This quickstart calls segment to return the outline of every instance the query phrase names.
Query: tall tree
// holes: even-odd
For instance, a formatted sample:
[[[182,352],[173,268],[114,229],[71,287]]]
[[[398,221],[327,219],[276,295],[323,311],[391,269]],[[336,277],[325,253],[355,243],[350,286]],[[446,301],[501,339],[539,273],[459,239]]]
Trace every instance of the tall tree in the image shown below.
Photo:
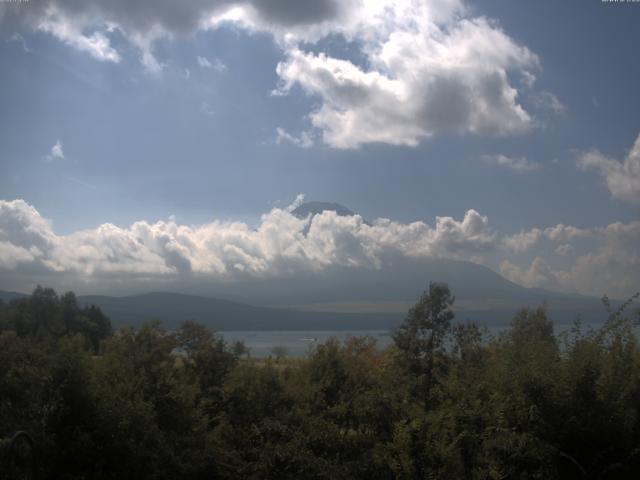
[[[431,390],[435,383],[438,369],[441,365],[439,361],[445,352],[445,339],[451,332],[451,321],[454,317],[453,307],[454,299],[447,284],[431,282],[429,286],[429,290],[423,293],[419,301],[409,311],[406,319],[393,335],[394,341],[399,350],[401,361],[410,373],[417,381],[415,393],[422,397],[426,408],[430,402]]]

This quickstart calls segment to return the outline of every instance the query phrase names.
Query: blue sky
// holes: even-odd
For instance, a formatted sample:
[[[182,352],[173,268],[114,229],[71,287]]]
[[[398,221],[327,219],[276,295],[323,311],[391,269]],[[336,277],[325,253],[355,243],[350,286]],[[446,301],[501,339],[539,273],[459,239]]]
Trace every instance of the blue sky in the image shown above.
[[[214,222],[244,222],[252,229],[261,226],[268,211],[287,208],[301,192],[307,199],[340,202],[368,219],[389,218],[403,226],[418,220],[435,230],[437,217],[450,218],[461,224],[469,209],[486,218],[495,246],[421,250],[420,255],[441,255],[481,262],[521,284],[597,294],[609,286],[580,278],[609,267],[607,280],[618,295],[637,290],[640,235],[640,159],[632,151],[640,130],[639,4],[598,1],[534,2],[383,1],[379,16],[358,1],[341,2],[241,1],[202,1],[171,6],[139,1],[134,12],[127,2],[102,3],[34,0],[25,4],[0,4],[0,57],[4,69],[0,79],[0,193],[8,220],[0,221],[2,287],[10,287],[31,262],[48,269],[74,271],[81,280],[105,270],[98,259],[75,260],[45,251],[40,259],[10,226],[32,214],[46,220],[53,244],[78,235],[110,223],[129,233],[133,223],[167,221],[190,228]],[[554,241],[546,232],[560,224],[584,233]],[[527,246],[513,247],[519,233],[529,234]],[[553,255],[561,246],[572,254]]]

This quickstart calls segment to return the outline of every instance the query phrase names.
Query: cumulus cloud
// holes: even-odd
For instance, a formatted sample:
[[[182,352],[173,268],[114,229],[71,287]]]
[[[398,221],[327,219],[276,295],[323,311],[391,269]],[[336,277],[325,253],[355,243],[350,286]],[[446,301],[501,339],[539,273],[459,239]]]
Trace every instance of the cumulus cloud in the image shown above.
[[[563,225],[547,228],[542,231],[542,236],[554,244],[561,243],[555,247],[554,253],[564,256],[574,255],[575,259],[565,268],[555,267],[539,255],[528,266],[522,267],[509,260],[503,260],[500,264],[500,272],[507,278],[528,287],[539,287],[597,295],[607,294],[620,297],[628,296],[640,289],[640,237],[640,220],[627,223],[616,222],[603,227],[584,229]],[[580,251],[574,242],[581,239],[587,239],[595,245],[587,251]]]
[[[561,244],[554,250],[557,255],[565,256],[574,253],[574,248],[572,245],[568,244]]]
[[[529,161],[526,157],[511,157],[500,154],[493,155],[483,155],[482,160],[486,163],[509,169],[516,172],[521,173],[538,170],[540,168],[540,164]]]
[[[505,277],[522,285],[597,295],[625,296],[636,291],[640,285],[640,221],[584,229],[563,225],[541,229],[524,230],[514,235],[500,235],[490,227],[488,218],[473,210],[467,211],[461,220],[446,216],[436,217],[433,226],[421,221],[405,223],[380,218],[369,224],[358,215],[341,216],[330,210],[305,218],[298,218],[291,213],[305,198],[301,195],[287,208],[275,208],[263,215],[256,229],[242,222],[213,222],[195,226],[181,225],[173,219],[152,223],[141,220],[125,228],[111,224],[103,224],[97,228],[59,235],[35,208],[22,200],[0,201],[0,273],[7,275],[31,274],[38,278],[46,274],[64,275],[83,281],[113,280],[117,282],[203,280],[227,282],[253,278],[279,278],[301,274],[319,274],[335,267],[359,269],[383,269],[393,265],[397,258],[412,259],[451,258],[486,263],[496,258],[501,259],[495,265]],[[539,242],[550,242],[549,257],[544,254],[545,249],[532,250]],[[529,263],[523,261],[533,250],[535,259]],[[579,243],[586,240],[592,244],[587,250]],[[553,255],[564,255],[560,266]]]
[[[594,230],[587,228],[581,228],[569,225],[561,224],[557,224],[556,226],[544,228],[544,236],[553,242],[565,242],[581,238],[587,238],[593,236]]]
[[[556,253],[563,255],[567,254],[573,251],[573,247],[569,243],[581,239],[593,239],[598,237],[602,230],[597,228],[579,228],[574,226],[562,224],[558,224],[554,226],[542,229],[538,228],[534,228],[527,230],[522,229],[519,233],[502,236],[502,246],[508,251],[519,253],[529,251],[541,241],[546,240],[554,244],[564,243],[556,249]]]
[[[527,49],[516,44],[496,26],[484,18],[452,20],[444,26],[437,24],[427,15],[414,12],[411,18],[403,17],[399,10],[383,28],[388,34],[371,38],[362,33],[369,40],[365,49],[368,68],[364,68],[348,60],[307,52],[295,47],[289,48],[286,60],[276,67],[282,83],[276,92],[286,94],[296,85],[304,91],[321,99],[322,105],[310,115],[312,125],[322,131],[325,143],[337,148],[356,148],[365,143],[379,142],[397,145],[416,146],[421,140],[443,133],[470,133],[488,135],[504,135],[522,132],[532,127],[532,119],[518,102],[518,91],[509,83],[508,72],[537,66],[538,58]]]
[[[100,276],[117,274],[139,276],[168,276],[184,274],[195,274],[231,280],[243,275],[260,277],[307,271],[317,271],[332,266],[348,266],[378,269],[387,254],[424,257],[447,256],[461,258],[493,248],[495,237],[488,225],[488,219],[470,209],[460,222],[450,217],[438,217],[434,228],[422,222],[403,224],[382,219],[369,226],[360,216],[339,216],[331,210],[304,220],[295,217],[289,208],[272,210],[263,216],[256,230],[241,222],[214,222],[198,226],[179,225],[173,220],[151,223],[140,221],[126,229],[107,223],[95,229],[79,231],[63,236],[55,234],[51,225],[33,207],[22,200],[0,201],[0,266],[13,270],[25,264],[54,272],[70,272],[83,276]]]
[[[507,249],[517,253],[529,250],[531,248],[538,242],[543,234],[542,230],[535,228],[528,231],[521,230],[523,231],[513,235],[504,237],[503,241],[504,245]]]
[[[61,160],[65,158],[64,152],[60,140],[57,140],[55,144],[52,147],[49,153],[46,158],[48,161]]]
[[[613,197],[623,201],[635,204],[640,204],[640,134],[636,139],[633,146],[624,160],[620,161],[608,157],[596,150],[583,154],[578,160],[578,165],[582,170],[594,169],[598,171],[604,178],[610,192]]]
[[[505,277],[521,285],[528,287],[537,287],[552,290],[559,288],[559,278],[560,273],[553,270],[544,259],[540,257],[536,257],[531,263],[529,267],[524,269],[508,260],[503,260],[500,264],[500,273]]]
[[[111,43],[111,34],[116,30],[139,50],[142,63],[151,71],[160,71],[163,65],[153,55],[153,44],[158,38],[179,36],[232,23],[248,30],[270,33],[285,53],[286,59],[276,66],[280,82],[275,92],[285,96],[296,86],[319,100],[320,104],[309,116],[312,126],[320,131],[324,142],[334,148],[354,148],[373,142],[411,146],[440,133],[492,135],[511,135],[533,128],[534,120],[519,102],[519,93],[510,78],[519,78],[524,88],[532,88],[539,62],[536,55],[510,38],[495,21],[479,16],[473,16],[461,0],[197,0],[188,2],[116,1],[33,0],[27,8],[18,9],[9,4],[0,5],[0,23],[14,27],[18,25],[47,32],[71,46],[88,52],[97,59],[118,63],[120,55]],[[359,49],[360,62],[313,52],[308,47],[329,36],[338,37]],[[198,56],[200,66],[222,70],[224,65]],[[551,109],[561,105],[551,93],[544,92],[543,97],[550,100]]]

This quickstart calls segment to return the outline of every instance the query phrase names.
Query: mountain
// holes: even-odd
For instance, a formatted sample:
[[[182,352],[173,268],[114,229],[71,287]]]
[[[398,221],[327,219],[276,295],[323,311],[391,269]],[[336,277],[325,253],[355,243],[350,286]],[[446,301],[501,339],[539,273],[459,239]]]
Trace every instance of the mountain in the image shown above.
[[[445,259],[410,259],[399,255],[395,258],[387,258],[382,268],[327,267],[322,273],[312,272],[266,279],[246,278],[240,283],[215,283],[206,287],[216,296],[250,304],[310,311],[377,313],[390,312],[402,315],[416,302],[422,292],[427,289],[430,282],[444,282],[448,284],[456,298],[455,308],[458,318],[464,320],[474,320],[492,325],[508,323],[519,309],[526,306],[535,307],[546,304],[551,317],[557,323],[571,323],[579,315],[585,322],[594,323],[601,322],[605,316],[601,301],[597,298],[522,287],[506,279],[487,267],[470,262]]]
[[[4,291],[0,290],[0,301],[7,303],[11,302],[13,300],[27,297],[29,295],[23,293],[8,291]]]
[[[194,320],[204,324],[217,331],[250,330],[342,330],[349,329],[360,330],[393,328],[402,320],[402,316],[397,314],[368,313],[364,314],[309,312],[251,306],[246,304],[213,298],[182,294],[158,292],[146,294],[121,297],[99,296],[78,296],[79,304],[99,306],[115,326],[132,325],[139,325],[145,321],[155,319],[161,320],[166,327],[175,328],[186,320]]]
[[[325,211],[335,211],[340,216],[352,216],[356,214],[346,207],[337,203],[311,201],[313,202],[306,202],[300,205],[291,212],[294,215],[299,218],[305,218],[310,215],[320,214]]]
[[[77,298],[82,305],[98,305],[116,326],[137,325],[152,319],[161,320],[168,328],[175,328],[186,320],[196,320],[218,331],[245,330],[363,330],[388,329],[397,326],[431,281],[443,281],[449,284],[456,297],[454,308],[457,320],[472,320],[488,326],[506,325],[520,308],[527,306],[536,307],[546,303],[551,318],[558,324],[569,324],[579,315],[584,322],[593,324],[603,322],[605,315],[600,300],[592,297],[525,288],[507,280],[486,267],[468,262],[448,260],[433,260],[426,262],[395,263],[391,271],[345,269],[334,269],[321,276],[315,276],[246,281],[232,288],[230,283],[215,286],[216,296],[241,297],[237,292],[242,291],[242,302],[188,294],[160,292],[119,297],[96,295],[82,295]],[[27,296],[21,293],[0,291],[0,298],[6,301]]]

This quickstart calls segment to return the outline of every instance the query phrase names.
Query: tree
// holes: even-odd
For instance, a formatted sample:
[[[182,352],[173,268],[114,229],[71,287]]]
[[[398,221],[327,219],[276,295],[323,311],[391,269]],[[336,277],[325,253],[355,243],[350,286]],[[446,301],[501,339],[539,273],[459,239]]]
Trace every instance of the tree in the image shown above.
[[[250,355],[250,350],[243,341],[239,340],[238,340],[233,343],[232,348],[232,352],[237,358],[241,358],[241,357],[246,355],[248,358]]]
[[[283,359],[288,355],[289,351],[287,347],[279,345],[276,345],[271,348],[271,352],[275,357],[276,361],[278,362]]]
[[[401,361],[405,366],[410,374],[417,379],[416,393],[424,399],[425,408],[429,402],[430,393],[435,381],[437,363],[445,350],[445,339],[451,332],[451,320],[455,317],[452,308],[454,300],[447,284],[431,282],[428,292],[424,292],[420,299],[410,311],[404,322],[394,334],[393,339],[400,352]]]
[[[236,357],[227,351],[226,346],[222,338],[215,334],[205,326],[193,321],[185,321],[177,333],[177,347],[184,352],[184,361],[186,369],[194,375],[200,388],[201,400],[207,413],[214,417],[217,413],[222,399],[222,387],[227,376],[236,362]]]

